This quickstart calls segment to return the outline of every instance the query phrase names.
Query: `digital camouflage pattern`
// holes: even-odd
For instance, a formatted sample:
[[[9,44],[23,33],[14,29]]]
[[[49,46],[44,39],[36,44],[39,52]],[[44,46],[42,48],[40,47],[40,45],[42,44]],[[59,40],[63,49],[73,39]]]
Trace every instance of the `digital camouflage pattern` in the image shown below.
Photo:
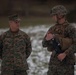
[[[27,61],[26,61],[29,56],[30,55],[32,50],[31,46],[31,42],[29,36],[27,34],[20,30],[16,33],[13,33],[9,30],[7,31],[1,35],[0,42],[0,53],[1,51],[0,56],[2,60],[2,66],[1,67],[2,75],[14,75],[14,71],[20,71],[18,72],[22,71],[22,73],[21,75],[25,75],[26,74],[22,74],[25,73],[23,71],[27,72],[25,71],[28,70],[28,66]],[[20,73],[18,74],[19,75],[20,75]]]
[[[18,15],[19,14],[15,14],[10,16],[9,15],[9,20],[12,21],[19,21],[20,23],[21,20]]]
[[[59,5],[54,7],[51,9],[51,15],[66,15],[67,14],[67,10],[63,5]]]
[[[53,34],[60,35],[56,37],[59,38],[59,41],[60,39],[63,45],[63,43],[69,48],[65,49],[67,48],[62,49],[67,55],[65,59],[62,61],[58,60],[57,55],[56,53],[55,55],[55,52],[52,47],[51,45],[48,45],[46,39],[45,41],[46,34],[42,42],[43,47],[47,47],[48,52],[49,51],[52,51],[52,54],[49,62],[49,66],[48,70],[47,75],[74,75],[74,69],[75,59],[74,54],[76,51],[76,28],[72,25],[71,25],[66,21],[65,23],[61,25],[59,24],[58,23],[49,29],[48,32]],[[70,40],[69,39],[73,40],[72,41],[71,47],[70,45],[69,47],[66,41],[67,41],[67,40],[66,39]],[[63,46],[64,45],[60,46],[63,47]]]

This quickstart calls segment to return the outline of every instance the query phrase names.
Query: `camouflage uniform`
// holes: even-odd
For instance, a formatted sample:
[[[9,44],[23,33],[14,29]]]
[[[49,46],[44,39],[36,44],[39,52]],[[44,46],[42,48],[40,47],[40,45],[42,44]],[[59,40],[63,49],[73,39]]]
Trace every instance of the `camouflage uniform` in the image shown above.
[[[56,24],[48,30],[48,32],[53,34],[57,34],[60,35],[56,38],[60,38],[58,39],[62,41],[60,41],[62,44],[61,48],[62,46],[63,48],[63,41],[64,43],[68,48],[66,49],[64,48],[60,50],[62,50],[67,54],[66,58],[62,61],[58,60],[57,56],[59,55],[55,53],[55,51],[50,44],[48,46],[48,42],[50,42],[45,39],[46,35],[45,36],[42,42],[43,47],[47,47],[48,52],[49,51],[52,51],[52,54],[49,62],[49,66],[48,70],[47,75],[74,75],[74,67],[75,61],[74,54],[76,51],[76,49],[73,47],[76,47],[76,30],[74,26],[70,24],[66,21],[66,22],[61,25],[58,23]],[[72,39],[72,42],[71,46],[68,47],[68,44],[66,44],[67,39],[66,41],[67,37],[68,39]]]
[[[0,44],[0,53],[1,51],[0,56],[2,60],[1,72],[2,71],[1,75],[27,75],[26,70],[28,70],[28,66],[27,61],[26,61],[30,54],[32,50],[31,48],[31,44],[29,36],[27,34],[20,30],[16,33],[12,33],[11,30],[9,30],[7,31],[1,35]]]

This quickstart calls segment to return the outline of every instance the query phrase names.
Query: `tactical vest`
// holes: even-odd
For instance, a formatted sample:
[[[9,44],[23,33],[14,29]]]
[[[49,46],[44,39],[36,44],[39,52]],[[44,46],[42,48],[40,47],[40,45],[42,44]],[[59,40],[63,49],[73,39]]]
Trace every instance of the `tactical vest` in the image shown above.
[[[55,34],[56,38],[58,38],[60,42],[62,50],[64,50],[64,51],[69,48],[72,44],[72,39],[68,36],[66,35],[69,35],[65,32],[68,30],[66,30],[69,25],[70,24],[66,23],[62,25],[57,24],[54,26],[50,28],[48,32],[53,33],[51,34]]]

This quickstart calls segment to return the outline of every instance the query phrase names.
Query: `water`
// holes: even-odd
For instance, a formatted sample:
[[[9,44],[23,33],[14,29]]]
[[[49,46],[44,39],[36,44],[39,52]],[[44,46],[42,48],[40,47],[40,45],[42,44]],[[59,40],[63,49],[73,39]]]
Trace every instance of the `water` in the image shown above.
[[[48,68],[48,64],[51,53],[46,50],[46,47],[45,50],[42,46],[42,40],[45,34],[50,27],[51,26],[43,25],[41,25],[32,27],[31,26],[27,28],[25,27],[20,29],[22,30],[28,34],[31,38],[32,46],[32,52],[30,56],[27,61],[28,61],[29,68],[28,73],[28,75],[46,75]],[[7,30],[8,29],[0,29],[0,31],[1,33]],[[76,73],[74,74],[76,75]]]

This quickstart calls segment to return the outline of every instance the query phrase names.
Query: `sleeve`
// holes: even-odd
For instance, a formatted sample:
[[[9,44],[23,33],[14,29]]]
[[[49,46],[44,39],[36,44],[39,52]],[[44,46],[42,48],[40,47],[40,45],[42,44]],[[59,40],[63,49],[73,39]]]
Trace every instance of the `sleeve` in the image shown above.
[[[2,39],[0,35],[0,59],[2,59],[2,47],[3,49],[2,43]]]
[[[26,59],[29,57],[32,51],[31,40],[30,42],[30,38],[29,35],[26,39],[27,43],[26,44]]]
[[[47,48],[48,51],[52,51],[53,49],[52,45],[50,44],[51,40],[48,40],[48,41],[44,38],[46,38],[46,35],[45,35],[42,41],[42,45],[43,47],[47,47]],[[48,33],[49,32],[50,34],[51,30],[50,32],[51,29],[51,27],[47,32]]]
[[[42,46],[44,47],[48,47],[47,48],[48,51],[52,51],[53,49],[52,45],[50,44],[51,40],[48,41],[44,38],[42,42]]]
[[[76,28],[72,26],[71,26],[69,27],[68,27],[65,33],[67,33],[66,36],[72,39],[72,43],[70,47],[69,45],[69,48],[64,52],[68,55],[71,53],[75,53],[76,51]]]

